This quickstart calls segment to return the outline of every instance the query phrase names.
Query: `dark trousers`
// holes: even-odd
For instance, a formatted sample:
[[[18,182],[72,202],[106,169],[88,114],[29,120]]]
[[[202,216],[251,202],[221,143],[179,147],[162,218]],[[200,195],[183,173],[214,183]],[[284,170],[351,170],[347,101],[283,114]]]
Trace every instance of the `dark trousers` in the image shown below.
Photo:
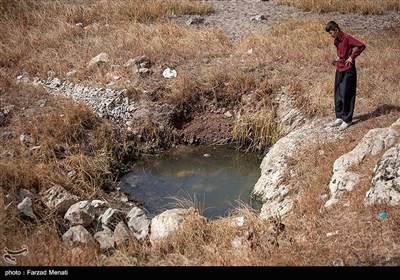
[[[334,101],[336,118],[342,119],[344,122],[348,123],[352,122],[354,109],[355,105],[356,94],[357,74],[355,64],[353,67],[347,70],[342,72],[336,71],[335,79],[334,92]]]

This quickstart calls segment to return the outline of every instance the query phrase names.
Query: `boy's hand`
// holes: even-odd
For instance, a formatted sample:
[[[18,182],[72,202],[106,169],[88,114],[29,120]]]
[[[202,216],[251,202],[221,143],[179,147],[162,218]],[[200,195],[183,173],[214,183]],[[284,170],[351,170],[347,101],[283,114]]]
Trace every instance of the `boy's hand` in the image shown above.
[[[349,57],[345,62],[345,66],[347,66],[351,64],[353,64],[353,60],[352,57]]]

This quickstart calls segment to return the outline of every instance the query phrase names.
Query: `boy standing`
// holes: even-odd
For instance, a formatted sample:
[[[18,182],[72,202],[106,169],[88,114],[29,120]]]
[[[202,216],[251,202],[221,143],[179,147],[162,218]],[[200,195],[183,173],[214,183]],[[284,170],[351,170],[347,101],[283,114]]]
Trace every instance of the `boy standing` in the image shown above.
[[[355,64],[355,58],[359,56],[365,49],[365,44],[357,40],[348,34],[341,31],[337,23],[333,21],[327,23],[325,30],[334,38],[334,44],[337,49],[337,57],[333,64],[336,65],[336,71],[334,89],[334,100],[336,119],[330,126],[335,127],[340,125],[339,130],[341,131],[347,129],[352,123],[356,94],[357,74]]]

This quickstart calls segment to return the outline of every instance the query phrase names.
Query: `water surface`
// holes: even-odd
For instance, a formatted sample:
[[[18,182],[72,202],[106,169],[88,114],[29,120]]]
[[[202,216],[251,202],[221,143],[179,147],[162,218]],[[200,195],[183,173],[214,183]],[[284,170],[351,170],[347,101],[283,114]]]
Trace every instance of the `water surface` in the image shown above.
[[[181,150],[175,150],[144,161],[134,166],[131,172],[124,176],[120,182],[121,190],[133,200],[140,203],[151,214],[158,214],[165,210],[178,207],[184,201],[194,203],[206,218],[212,219],[226,216],[242,202],[258,210],[259,204],[250,197],[251,192],[260,175],[260,165],[262,158],[251,154],[245,154],[229,147],[223,146],[215,146],[213,147],[199,147]]]

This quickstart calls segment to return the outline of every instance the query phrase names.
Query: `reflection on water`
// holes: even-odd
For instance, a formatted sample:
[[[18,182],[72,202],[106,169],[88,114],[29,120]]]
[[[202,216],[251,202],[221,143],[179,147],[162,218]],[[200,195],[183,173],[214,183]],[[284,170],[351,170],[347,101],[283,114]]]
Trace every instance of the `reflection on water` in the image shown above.
[[[191,201],[201,210],[203,215],[209,219],[227,216],[231,210],[238,206],[238,201],[249,204],[256,209],[259,204],[250,198],[251,191],[260,176],[260,169],[261,157],[241,153],[232,148],[221,146],[214,147],[200,147],[188,149],[184,151],[175,151],[138,164],[126,175],[120,180],[121,190],[133,200],[140,203],[152,214],[156,215],[167,209],[178,207],[177,201]]]

